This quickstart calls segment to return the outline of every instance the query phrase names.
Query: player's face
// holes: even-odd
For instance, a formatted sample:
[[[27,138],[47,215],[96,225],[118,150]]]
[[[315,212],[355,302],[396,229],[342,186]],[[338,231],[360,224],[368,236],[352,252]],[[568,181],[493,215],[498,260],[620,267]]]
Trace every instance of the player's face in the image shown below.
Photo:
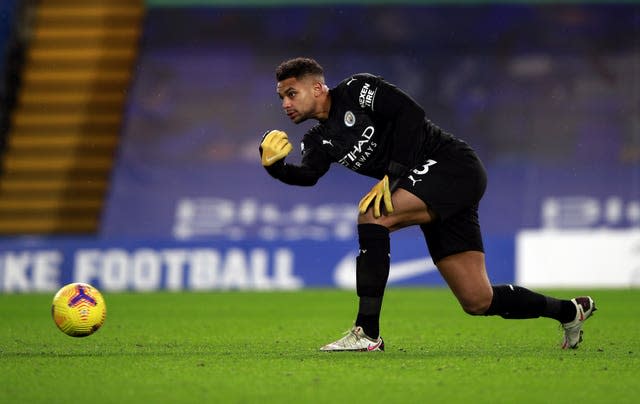
[[[277,83],[277,91],[279,96],[282,101],[282,106],[286,114],[293,122],[297,124],[314,117],[317,109],[317,90],[318,82],[311,76],[306,76],[299,80],[295,78],[289,78]]]

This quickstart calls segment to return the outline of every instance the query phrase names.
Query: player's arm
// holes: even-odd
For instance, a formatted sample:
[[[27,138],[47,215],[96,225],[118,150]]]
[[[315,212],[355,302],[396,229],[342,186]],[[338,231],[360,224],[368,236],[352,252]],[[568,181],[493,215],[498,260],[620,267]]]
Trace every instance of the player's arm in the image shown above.
[[[328,170],[331,162],[324,157],[322,153],[315,152],[313,148],[303,148],[303,153],[302,160],[300,165],[289,164],[285,162],[285,158],[292,149],[285,132],[279,131],[269,131],[264,136],[259,149],[262,163],[268,173],[273,177],[289,185],[310,186],[315,185],[320,177],[322,177]]]

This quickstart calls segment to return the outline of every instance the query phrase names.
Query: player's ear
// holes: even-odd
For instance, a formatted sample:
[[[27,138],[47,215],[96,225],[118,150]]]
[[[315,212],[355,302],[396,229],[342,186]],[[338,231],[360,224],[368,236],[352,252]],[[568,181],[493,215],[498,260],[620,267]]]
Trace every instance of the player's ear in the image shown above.
[[[314,81],[313,86],[313,93],[315,97],[318,97],[322,92],[322,86],[323,84],[319,81]]]
[[[328,91],[328,88],[323,81],[315,81],[313,85],[313,93],[315,97],[317,97]]]
[[[324,93],[329,89],[324,83],[324,79],[323,79],[319,77],[313,82],[313,96],[318,97]]]

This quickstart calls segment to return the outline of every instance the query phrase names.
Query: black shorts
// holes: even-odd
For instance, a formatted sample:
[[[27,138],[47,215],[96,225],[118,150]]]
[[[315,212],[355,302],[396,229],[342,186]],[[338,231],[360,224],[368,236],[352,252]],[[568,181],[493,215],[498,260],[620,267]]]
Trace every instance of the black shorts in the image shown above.
[[[412,193],[425,202],[436,216],[433,222],[421,226],[430,253],[434,263],[452,254],[467,251],[484,251],[478,215],[478,207],[487,185],[486,171],[476,154],[466,143],[458,140],[452,145],[448,145],[444,149],[426,157],[424,163],[411,170],[408,175],[400,179],[398,186]]]

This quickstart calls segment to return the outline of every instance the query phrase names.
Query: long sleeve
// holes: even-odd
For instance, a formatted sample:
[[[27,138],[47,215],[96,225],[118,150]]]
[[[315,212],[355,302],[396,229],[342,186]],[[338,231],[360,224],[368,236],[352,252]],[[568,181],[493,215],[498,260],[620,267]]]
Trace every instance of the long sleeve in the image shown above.
[[[409,169],[417,164],[419,159],[422,154],[425,137],[424,127],[425,123],[425,111],[411,97],[396,87],[383,81],[377,93],[373,109],[374,113],[393,122],[395,129],[393,134],[392,149],[390,155],[389,174],[395,177],[405,174]]]
[[[289,164],[283,159],[268,167],[265,167],[266,171],[273,177],[289,185],[308,186],[313,186],[329,169],[331,161],[325,154],[311,147],[303,147],[303,151],[302,160],[300,165]]]
[[[310,167],[299,165],[301,166],[285,163],[283,159],[268,167],[265,167],[266,171],[273,177],[289,185],[308,186],[312,186],[316,184],[318,180],[326,172],[321,172]]]

